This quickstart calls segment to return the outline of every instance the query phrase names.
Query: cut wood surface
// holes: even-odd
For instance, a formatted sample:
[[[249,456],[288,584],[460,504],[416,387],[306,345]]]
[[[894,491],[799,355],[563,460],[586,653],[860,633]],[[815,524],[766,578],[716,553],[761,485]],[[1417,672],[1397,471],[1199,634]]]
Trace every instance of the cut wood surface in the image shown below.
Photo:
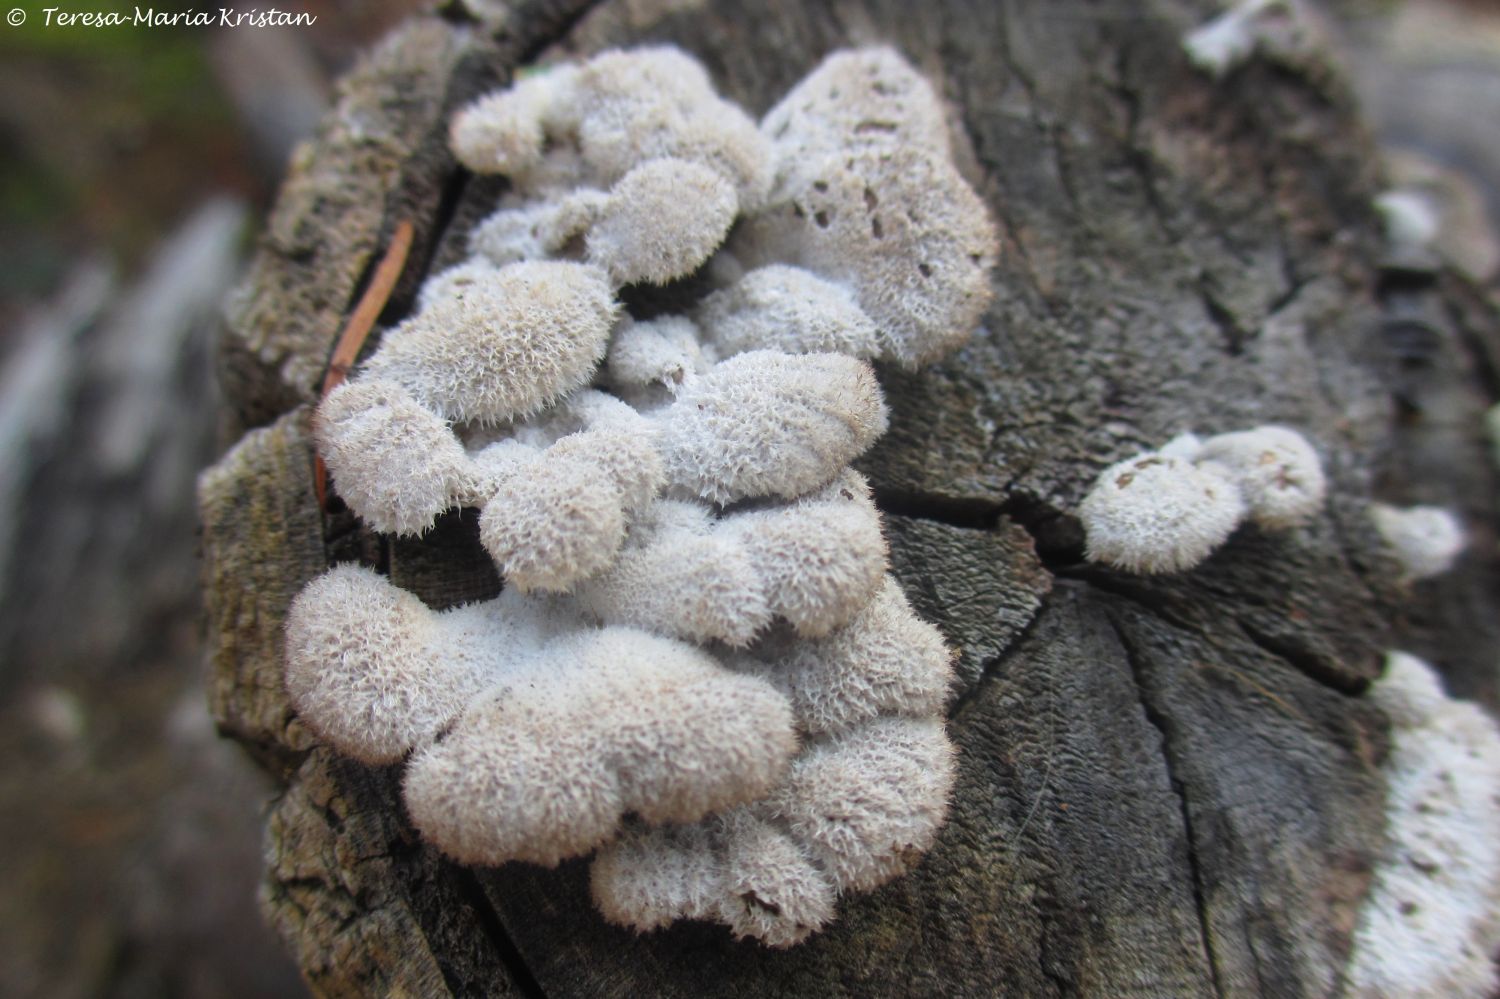
[[[271,817],[266,907],[317,992],[330,995],[711,996],[1332,996],[1340,993],[1353,930],[1383,838],[1385,718],[1359,697],[1393,646],[1432,658],[1457,692],[1497,706],[1496,469],[1487,456],[1481,417],[1500,383],[1500,328],[1488,295],[1453,276],[1385,273],[1373,197],[1381,189],[1377,158],[1340,76],[1318,55],[1293,63],[1256,60],[1216,84],[1186,62],[1179,37],[1213,13],[1212,3],[781,2],[777,0],[486,4],[484,19],[455,5],[403,27],[346,80],[336,109],[296,159],[247,280],[232,301],[221,361],[229,433],[242,438],[200,486],[217,722],[287,785]],[[916,872],[869,895],[844,898],[836,924],[801,947],[776,952],[697,923],[642,936],[606,924],[589,903],[586,861],[476,871],[451,863],[421,842],[401,811],[398,773],[341,760],[299,725],[282,690],[281,625],[290,597],[334,560],[364,559],[436,607],[492,596],[501,585],[468,515],[449,514],[421,541],[372,536],[348,513],[323,516],[314,497],[308,414],[335,339],[400,218],[416,223],[412,260],[380,322],[400,319],[424,274],[461,258],[466,231],[489,211],[503,183],[462,172],[444,147],[448,116],[526,62],[648,41],[676,43],[705,62],[723,93],[760,114],[832,48],[887,41],[900,49],[948,98],[960,160],[1002,227],[995,302],[972,343],[932,369],[882,372],[893,428],[861,463],[885,512],[894,568],[915,605],[962,654],[949,728],[960,749],[960,775],[949,824]],[[1297,427],[1317,445],[1332,483],[1327,509],[1307,529],[1274,535],[1246,527],[1197,571],[1155,579],[1085,564],[1075,508],[1103,467],[1187,430],[1213,434],[1273,422]],[[1471,528],[1471,549],[1451,575],[1413,587],[1400,584],[1366,517],[1371,498],[1452,506]]]

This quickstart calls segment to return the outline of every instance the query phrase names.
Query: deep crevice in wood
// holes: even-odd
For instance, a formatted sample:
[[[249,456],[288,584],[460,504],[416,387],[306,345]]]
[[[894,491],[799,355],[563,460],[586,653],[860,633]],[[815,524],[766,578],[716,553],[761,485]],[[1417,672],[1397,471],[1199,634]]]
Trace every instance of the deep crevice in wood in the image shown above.
[[[421,286],[430,275],[439,249],[442,245],[473,175],[464,168],[456,166],[444,178],[440,184],[438,202],[427,232],[420,268],[412,268],[405,283],[406,293],[392,296],[380,318],[381,325],[388,327],[405,318],[411,311]]]
[[[516,989],[524,999],[547,999],[546,993],[536,978],[490,902],[473,869],[445,861],[445,866],[451,870],[463,896],[475,912],[485,937],[491,944]]]
[[[1236,622],[1241,630],[1256,646],[1287,663],[1305,675],[1325,686],[1349,696],[1361,696],[1369,686],[1368,681],[1350,675],[1316,651],[1294,640],[1268,633],[1243,617],[1238,617]]]
[[[955,698],[948,707],[946,714],[950,721],[956,721],[970,704],[979,696],[990,681],[994,679],[1013,656],[1025,647],[1040,620],[1048,608],[1048,597],[1044,597],[1023,626],[999,655],[985,659],[979,678]]]
[[[1031,536],[1038,557],[1046,568],[1054,570],[1074,565],[1084,560],[1081,533],[1076,517],[1024,494],[1014,494],[1000,502],[972,497],[949,496],[877,487],[873,491],[877,508],[884,514],[928,521],[967,530],[994,531],[1003,518],[1015,523]]]
[[[531,41],[517,52],[513,67],[524,67],[534,63],[549,48],[564,41],[589,14],[605,4],[608,0],[585,0],[581,3],[570,0],[557,6],[562,6],[561,12],[552,10],[554,4],[543,1],[535,5],[542,9],[534,12],[529,4],[515,12],[515,19],[528,26],[545,18],[539,30],[533,33]]]
[[[875,487],[873,491],[876,506],[882,513],[935,522],[958,528],[977,530],[992,530],[996,525],[1002,512],[1002,504],[986,500],[919,493]]]
[[[1178,801],[1184,833],[1184,843],[1205,958],[1216,996],[1223,998],[1224,992],[1209,914],[1204,879],[1191,812],[1191,805],[1185,784],[1176,774],[1174,769],[1172,723],[1152,701],[1147,680],[1147,669],[1126,627],[1106,608],[1107,617],[1123,649],[1144,717],[1160,735],[1162,763],[1172,791]]]
[[[1173,606],[1169,596],[1153,589],[1141,579],[1095,563],[1080,563],[1054,570],[1060,579],[1094,588],[1105,594],[1126,599],[1170,625],[1185,631],[1195,631],[1198,625],[1181,615]]]

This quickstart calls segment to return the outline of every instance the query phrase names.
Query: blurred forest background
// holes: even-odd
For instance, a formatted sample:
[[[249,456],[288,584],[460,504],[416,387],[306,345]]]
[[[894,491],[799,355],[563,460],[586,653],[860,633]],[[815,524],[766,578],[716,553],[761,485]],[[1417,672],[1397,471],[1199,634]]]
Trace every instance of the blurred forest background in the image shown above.
[[[46,27],[42,7],[65,0],[20,3],[24,25],[0,24],[0,941],[0,996],[240,997],[297,995],[297,973],[259,917],[253,897],[260,878],[260,823],[269,787],[239,750],[217,739],[205,709],[192,482],[223,445],[216,430],[212,345],[220,302],[232,288],[286,163],[334,96],[334,79],[417,2],[337,0],[282,5],[317,17],[312,26],[270,29]],[[1316,8],[1335,52],[1364,102],[1395,184],[1426,200],[1442,219],[1438,250],[1476,281],[1493,284],[1500,256],[1500,5],[1474,0],[1322,0]],[[1135,7],[1122,0],[1106,6],[1112,18]]]

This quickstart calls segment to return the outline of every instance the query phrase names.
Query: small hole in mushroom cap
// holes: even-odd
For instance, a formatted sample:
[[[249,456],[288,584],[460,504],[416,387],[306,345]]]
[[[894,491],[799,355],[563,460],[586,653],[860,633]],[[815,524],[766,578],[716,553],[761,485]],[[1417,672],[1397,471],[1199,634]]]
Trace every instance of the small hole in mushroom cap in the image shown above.
[[[831,221],[830,214],[826,211],[818,211],[814,217],[816,224],[822,228],[827,228]]]
[[[820,180],[814,182],[812,186],[814,190],[820,193],[826,193],[829,189],[829,184],[825,181]]]
[[[872,188],[867,185],[864,189],[863,195],[867,210],[872,211],[878,206],[879,202],[878,197]]]
[[[871,226],[872,234],[875,239],[879,239],[883,238],[883,227],[879,217],[877,216],[871,218]]]
[[[918,268],[919,271],[924,278],[931,277],[934,269],[927,263],[919,263]]]

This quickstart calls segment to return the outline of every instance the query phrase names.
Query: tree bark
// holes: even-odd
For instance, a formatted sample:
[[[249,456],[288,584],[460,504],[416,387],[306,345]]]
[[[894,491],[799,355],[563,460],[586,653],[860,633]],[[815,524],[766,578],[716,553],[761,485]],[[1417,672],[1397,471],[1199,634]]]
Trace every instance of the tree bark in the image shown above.
[[[346,81],[338,107],[296,161],[225,329],[226,434],[243,437],[200,485],[217,722],[287,786],[271,816],[265,905],[316,991],[330,995],[704,996],[1337,995],[1383,833],[1385,718],[1358,697],[1393,646],[1431,657],[1458,693],[1497,702],[1496,470],[1485,452],[1481,416],[1500,383],[1500,327],[1490,298],[1455,277],[1383,271],[1376,215],[1377,158],[1341,78],[1316,54],[1292,63],[1258,59],[1217,84],[1192,69],[1179,43],[1216,5],[1164,0],[1136,5],[853,0],[829,6],[770,0],[564,0],[518,4],[483,20],[455,6],[407,24]],[[419,542],[371,536],[348,514],[322,517],[313,498],[307,410],[337,331],[398,218],[417,224],[414,260],[382,321],[407,310],[423,273],[452,262],[501,187],[460,171],[443,144],[450,112],[543,51],[580,54],[646,40],[674,42],[705,61],[724,93],[759,114],[835,46],[892,42],[950,99],[963,163],[1001,225],[1003,247],[986,327],[954,357],[924,372],[881,371],[893,429],[858,466],[876,484],[898,575],[915,605],[962,653],[949,730],[961,749],[960,777],[948,826],[916,872],[869,895],[844,898],[836,925],[788,952],[733,941],[721,927],[686,923],[643,937],[605,924],[589,903],[586,861],[480,870],[455,866],[419,840],[401,810],[397,770],[364,768],[319,746],[290,711],[282,686],[281,623],[290,598],[333,560],[363,558],[436,607],[493,595],[500,585],[468,515],[451,514]],[[1186,430],[1212,434],[1272,422],[1296,426],[1316,441],[1333,488],[1325,512],[1307,529],[1275,535],[1244,527],[1199,570],[1165,578],[1134,577],[1084,563],[1076,506],[1102,467]],[[1371,498],[1455,506],[1471,528],[1471,550],[1453,574],[1413,588],[1400,584],[1366,517]]]

